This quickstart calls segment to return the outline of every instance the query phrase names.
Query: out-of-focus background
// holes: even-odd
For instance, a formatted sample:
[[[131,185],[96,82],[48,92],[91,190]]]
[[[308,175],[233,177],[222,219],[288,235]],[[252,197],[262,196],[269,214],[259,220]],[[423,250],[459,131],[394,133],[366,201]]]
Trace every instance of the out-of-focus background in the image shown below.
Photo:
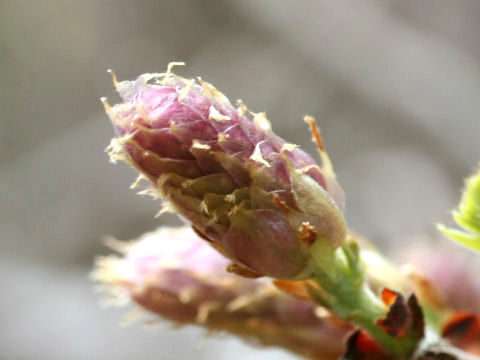
[[[131,239],[174,218],[153,219],[161,204],[138,196],[128,188],[136,174],[125,165],[111,166],[104,151],[113,133],[99,100],[102,95],[116,100],[107,69],[112,67],[121,79],[131,79],[144,72],[163,72],[170,61],[185,61],[187,66],[176,71],[185,76],[201,75],[233,99],[240,98],[254,111],[266,111],[277,133],[313,153],[303,115],[310,114],[317,117],[340,181],[347,194],[347,216],[350,226],[366,234],[382,248],[391,252],[412,245],[412,235],[422,234],[437,246],[445,246],[434,230],[433,221],[448,221],[448,211],[456,204],[463,178],[473,171],[479,158],[480,44],[480,2],[472,0],[334,0],[283,1],[277,0],[94,1],[4,0],[0,2],[0,268],[0,360],[161,359],[294,359],[293,355],[274,349],[255,351],[232,338],[208,339],[202,351],[196,348],[204,333],[192,327],[174,331],[166,324],[151,332],[138,325],[122,328],[117,325],[127,310],[101,310],[88,275],[95,255],[107,253],[99,240],[107,233],[121,239]]]

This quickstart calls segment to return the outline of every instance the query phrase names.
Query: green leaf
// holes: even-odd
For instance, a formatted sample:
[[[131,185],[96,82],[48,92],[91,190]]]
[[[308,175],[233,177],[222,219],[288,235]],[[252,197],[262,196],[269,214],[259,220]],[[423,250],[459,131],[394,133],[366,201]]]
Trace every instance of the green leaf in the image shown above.
[[[437,227],[443,234],[460,244],[472,250],[480,252],[480,171],[474,175],[467,179],[465,188],[458,209],[453,212],[453,218],[462,230],[449,228],[439,223]]]

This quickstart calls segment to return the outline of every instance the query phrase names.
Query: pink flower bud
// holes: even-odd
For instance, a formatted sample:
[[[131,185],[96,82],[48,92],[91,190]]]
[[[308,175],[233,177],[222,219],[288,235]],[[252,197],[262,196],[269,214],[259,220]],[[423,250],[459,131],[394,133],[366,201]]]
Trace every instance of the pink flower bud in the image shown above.
[[[114,161],[119,158],[130,163],[152,182],[155,191],[163,198],[206,239],[212,242],[215,247],[238,264],[255,273],[285,279],[304,278],[310,275],[309,264],[313,251],[331,251],[342,243],[346,235],[346,228],[343,216],[343,193],[329,168],[320,168],[309,155],[275,135],[265,115],[251,113],[242,105],[235,109],[226,97],[211,85],[200,80],[187,80],[168,71],[164,74],[144,74],[134,81],[114,82],[124,102],[111,107],[105,102],[107,111],[119,136],[113,140],[109,150]]]
[[[419,241],[416,245],[411,247],[401,255],[400,259],[414,266],[409,269],[412,273],[422,277],[434,287],[442,301],[442,305],[448,309],[460,311],[467,311],[480,313],[480,283],[477,277],[477,266],[473,258],[469,257],[468,254],[457,251],[449,246],[437,246],[434,251],[428,246]]]
[[[343,349],[343,339],[349,328],[336,324],[327,318],[318,316],[318,311],[313,303],[297,299],[277,290],[267,278],[254,280],[232,275],[225,270],[228,261],[196,235],[190,228],[162,228],[154,232],[145,234],[136,242],[115,246],[124,252],[124,257],[106,257],[98,259],[93,276],[117,298],[130,299],[148,311],[179,324],[196,324],[212,330],[225,331],[258,344],[281,347],[310,358],[337,359]]]

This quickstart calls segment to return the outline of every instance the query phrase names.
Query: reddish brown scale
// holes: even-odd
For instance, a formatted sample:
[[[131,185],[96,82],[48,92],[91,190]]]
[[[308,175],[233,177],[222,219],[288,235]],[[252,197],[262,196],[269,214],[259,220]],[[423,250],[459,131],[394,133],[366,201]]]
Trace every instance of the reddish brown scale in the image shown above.
[[[424,337],[424,322],[423,313],[414,294],[410,295],[406,302],[405,299],[401,294],[385,288],[382,292],[382,299],[387,306],[389,306],[389,311],[384,319],[378,319],[376,323],[377,325],[392,337],[401,338],[410,338],[412,341],[417,342]]]
[[[476,355],[480,355],[480,316],[476,314],[468,312],[458,312],[451,317],[444,326],[442,332],[442,336],[447,339],[454,345],[464,350]]]
[[[346,350],[340,360],[398,360],[384,352],[380,345],[367,333],[361,330],[357,330],[348,338],[346,346]]]

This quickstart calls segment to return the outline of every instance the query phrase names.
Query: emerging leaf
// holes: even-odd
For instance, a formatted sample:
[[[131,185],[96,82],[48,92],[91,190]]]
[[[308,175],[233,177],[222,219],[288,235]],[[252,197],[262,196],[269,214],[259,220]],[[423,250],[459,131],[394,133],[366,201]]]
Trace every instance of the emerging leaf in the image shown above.
[[[470,249],[480,252],[480,170],[479,172],[466,180],[466,185],[458,210],[453,211],[453,216],[456,222],[463,230],[448,228],[441,224],[438,225],[438,228],[442,233],[458,243]]]

